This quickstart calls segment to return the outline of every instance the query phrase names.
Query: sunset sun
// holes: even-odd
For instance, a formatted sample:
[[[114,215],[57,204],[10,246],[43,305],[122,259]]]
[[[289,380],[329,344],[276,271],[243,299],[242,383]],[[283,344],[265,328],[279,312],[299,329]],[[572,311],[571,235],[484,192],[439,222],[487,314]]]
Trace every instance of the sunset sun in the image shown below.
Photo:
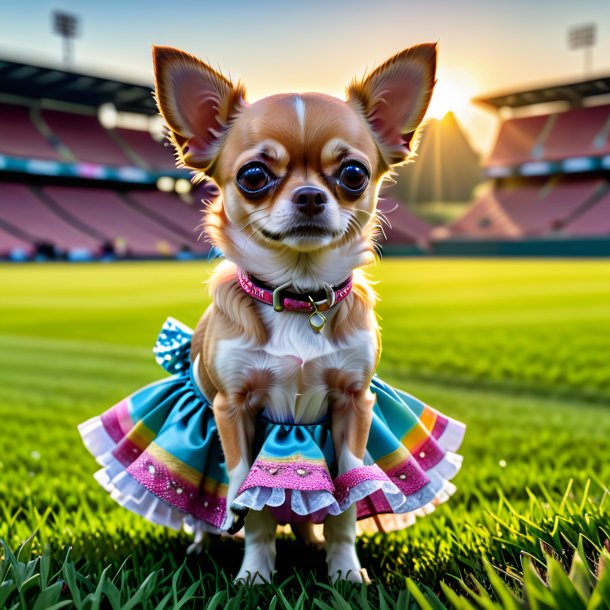
[[[437,81],[427,113],[427,118],[442,119],[448,112],[452,112],[458,116],[466,110],[469,104],[469,101],[474,94],[476,90],[475,84],[472,78],[466,75],[444,74],[440,71],[437,77]]]

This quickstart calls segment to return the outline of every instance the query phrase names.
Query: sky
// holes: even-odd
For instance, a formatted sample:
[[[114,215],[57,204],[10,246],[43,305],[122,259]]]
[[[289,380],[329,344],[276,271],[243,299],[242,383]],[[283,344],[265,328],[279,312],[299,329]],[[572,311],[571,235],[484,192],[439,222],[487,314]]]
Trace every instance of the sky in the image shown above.
[[[584,77],[583,52],[568,49],[567,32],[570,27],[593,22],[597,23],[597,43],[593,50],[592,75],[610,74],[610,0],[510,0],[299,0],[168,1],[114,0],[0,0],[0,57],[49,65],[62,64],[61,41],[52,33],[51,16],[54,9],[74,13],[81,18],[80,36],[75,42],[74,69],[143,83],[152,82],[151,45],[156,44],[175,46],[195,54],[232,77],[245,82],[251,102],[274,92],[319,91],[342,97],[347,81],[414,43],[439,41],[437,84],[429,115],[438,117],[453,109],[477,150],[487,151],[495,135],[498,117],[469,103],[471,97],[559,81],[577,80]]]

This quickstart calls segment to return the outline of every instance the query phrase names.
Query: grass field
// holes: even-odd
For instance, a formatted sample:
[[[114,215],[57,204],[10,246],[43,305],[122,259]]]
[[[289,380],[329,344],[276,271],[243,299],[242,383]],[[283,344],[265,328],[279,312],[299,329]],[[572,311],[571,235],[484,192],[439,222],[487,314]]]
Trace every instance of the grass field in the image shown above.
[[[97,467],[80,442],[75,426],[161,374],[150,352],[162,320],[169,314],[193,326],[209,301],[202,282],[209,275],[209,263],[166,263],[0,266],[0,538],[7,542],[0,566],[0,608],[173,608],[329,608],[521,608],[527,602],[531,608],[610,608],[610,557],[602,547],[610,535],[607,486],[610,475],[610,265],[604,261],[419,260],[387,260],[372,271],[379,288],[384,347],[380,375],[469,425],[463,448],[464,467],[455,481],[459,490],[449,503],[405,532],[361,538],[359,555],[376,583],[367,589],[341,584],[335,589],[324,584],[323,558],[298,548],[292,539],[280,541],[276,584],[259,588],[235,588],[229,582],[240,561],[241,543],[213,540],[210,557],[183,559],[188,536],[156,527],[115,505],[90,476]],[[307,567],[294,574],[292,558],[297,552]]]

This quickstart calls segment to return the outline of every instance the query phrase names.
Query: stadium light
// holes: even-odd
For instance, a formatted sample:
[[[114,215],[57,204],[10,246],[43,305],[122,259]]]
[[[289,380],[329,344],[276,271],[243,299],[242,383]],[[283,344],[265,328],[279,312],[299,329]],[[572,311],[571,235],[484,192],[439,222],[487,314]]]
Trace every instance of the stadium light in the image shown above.
[[[181,194],[186,194],[190,192],[191,188],[191,183],[188,179],[180,179],[176,180],[175,189],[176,193]]]
[[[158,115],[154,115],[149,118],[148,129],[151,136],[154,139],[160,142],[166,140],[166,131],[164,119]]]
[[[98,118],[100,122],[105,128],[110,129],[114,129],[117,125],[117,110],[113,103],[105,103],[100,106],[98,110]]]
[[[167,192],[171,192],[174,188],[175,183],[174,179],[168,176],[159,177],[156,183],[157,187],[160,191]]]
[[[59,11],[54,11],[52,16],[53,20],[53,27],[54,33],[58,34],[62,39],[63,43],[63,58],[66,66],[71,65],[73,60],[73,39],[77,37],[79,33],[79,27],[80,23],[79,19],[76,15]]]
[[[568,31],[568,42],[569,48],[575,50],[584,49],[584,72],[585,76],[592,71],[592,48],[596,43],[597,25],[593,23],[571,27]]]

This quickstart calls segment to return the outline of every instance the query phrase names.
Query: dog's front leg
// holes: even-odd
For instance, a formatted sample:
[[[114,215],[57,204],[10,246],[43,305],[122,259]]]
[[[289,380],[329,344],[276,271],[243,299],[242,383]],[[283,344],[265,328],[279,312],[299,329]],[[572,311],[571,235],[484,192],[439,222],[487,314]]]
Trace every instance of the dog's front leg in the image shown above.
[[[263,584],[270,581],[275,568],[276,548],[276,537],[277,523],[266,507],[261,511],[250,511],[245,520],[245,542],[244,557],[235,582],[242,582],[246,584]]]
[[[353,392],[344,392],[331,406],[331,428],[334,446],[338,461],[338,476],[362,466],[372,418],[372,411],[375,399],[367,384],[366,389]],[[328,571],[331,580],[343,579],[359,582],[363,582],[363,572],[355,550],[356,528],[356,504],[352,505],[339,515],[327,517],[324,524]]]
[[[336,516],[328,516],[324,522],[324,535],[326,542],[326,558],[328,569],[328,575],[332,582],[341,579],[357,582],[362,582],[361,565],[357,555],[355,546],[356,534],[356,506],[352,505],[344,512]]]
[[[333,442],[338,462],[338,472],[339,476],[354,468],[362,467],[372,419],[372,412],[375,401],[375,397],[370,391],[368,383],[365,389],[354,391],[343,390],[339,398],[331,403],[331,429]]]
[[[228,472],[229,482],[226,500],[227,504],[226,516],[222,528],[230,533],[236,533],[244,525],[245,513],[237,514],[230,509],[231,504],[237,495],[239,489],[249,472],[252,460],[251,451],[255,428],[254,415],[252,410],[238,400],[232,400],[225,394],[218,391],[213,402],[214,415],[225,458],[225,462]]]

